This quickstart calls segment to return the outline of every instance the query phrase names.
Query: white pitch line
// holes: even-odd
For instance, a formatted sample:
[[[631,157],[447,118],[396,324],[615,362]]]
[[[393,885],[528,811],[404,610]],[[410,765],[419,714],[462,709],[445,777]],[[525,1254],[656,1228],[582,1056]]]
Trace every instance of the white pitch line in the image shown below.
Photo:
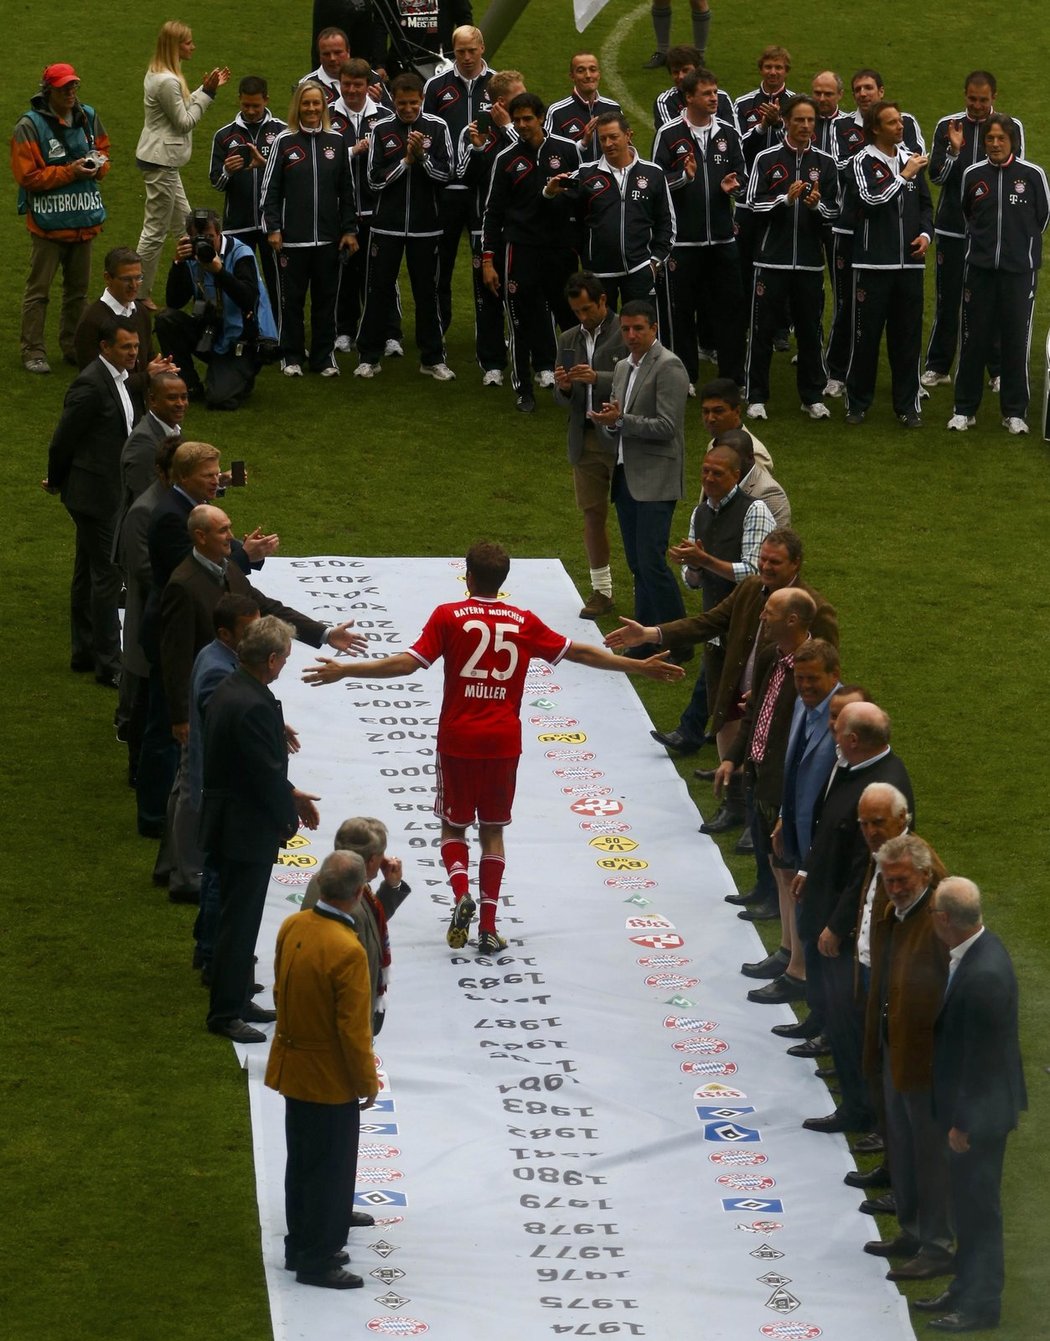
[[[650,117],[647,109],[635,101],[626,90],[619,66],[620,50],[630,31],[640,18],[650,13],[650,3],[642,3],[623,16],[616,24],[600,49],[600,64],[609,84],[620,90],[618,100],[625,114],[632,122],[636,131],[640,130],[642,125],[648,125]]]

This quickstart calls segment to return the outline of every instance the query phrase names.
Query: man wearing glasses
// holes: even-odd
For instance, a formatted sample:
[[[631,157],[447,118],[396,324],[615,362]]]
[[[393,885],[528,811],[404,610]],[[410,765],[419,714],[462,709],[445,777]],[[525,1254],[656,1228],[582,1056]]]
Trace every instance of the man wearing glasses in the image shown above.
[[[138,253],[127,247],[115,247],[107,253],[104,263],[104,289],[100,297],[86,308],[75,331],[75,358],[77,366],[82,370],[98,355],[99,330],[106,318],[112,314],[131,319],[139,335],[139,350],[135,365],[129,375],[126,385],[135,405],[137,417],[144,412],[149,378],[160,373],[178,373],[178,368],[170,357],[154,355],[150,312],[138,299],[142,278],[142,264]]]

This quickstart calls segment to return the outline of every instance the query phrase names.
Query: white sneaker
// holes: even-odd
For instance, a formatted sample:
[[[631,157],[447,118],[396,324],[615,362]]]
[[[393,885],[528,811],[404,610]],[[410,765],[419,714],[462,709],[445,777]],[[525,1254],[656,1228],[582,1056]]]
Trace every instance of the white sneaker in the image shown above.
[[[389,357],[404,357],[404,350],[401,342],[395,339],[390,339],[386,341],[384,348],[384,356]]]
[[[988,386],[991,391],[997,395],[1000,391],[1000,386],[1001,380],[999,376],[996,376],[989,379]]]
[[[503,372],[498,369],[493,369],[485,372],[483,376],[482,383],[482,387],[502,387],[504,383],[504,379]]]
[[[355,346],[355,342],[353,338],[347,335],[341,335],[336,338],[334,349],[337,353],[348,353],[352,352]]]
[[[830,409],[820,401],[809,404],[803,404],[801,407],[802,411],[814,420],[818,420],[830,418]]]
[[[836,379],[829,379],[824,390],[824,395],[834,398],[840,398],[844,396],[846,387],[844,382]]]
[[[951,385],[951,376],[928,369],[921,373],[920,382],[923,387],[930,388],[941,385]]]
[[[432,365],[420,365],[419,370],[421,374],[427,375],[432,377],[436,380],[444,382],[455,380],[456,374],[443,362]]]
[[[340,377],[340,372],[339,368],[333,365],[329,365],[321,370],[320,375],[325,378]]]
[[[1027,434],[1029,430],[1027,423],[1022,419],[1018,417],[1004,417],[1001,422],[1010,434],[1015,435]]]
[[[698,353],[699,361],[717,365],[718,359],[718,355],[717,350],[708,348],[699,348]]]
[[[541,388],[548,389],[552,388],[555,384],[554,374],[552,370],[546,369],[536,373],[534,380],[537,386]]]
[[[757,402],[747,405],[746,415],[749,419],[762,420],[767,420],[768,417],[764,403]]]
[[[380,374],[382,370],[380,363],[373,363],[361,362],[354,370],[354,376],[367,379],[371,379]]]
[[[947,430],[953,431],[963,432],[976,425],[976,420],[974,416],[967,416],[960,414],[953,414],[947,424]]]
[[[282,363],[282,372],[285,377],[303,377],[301,366],[297,363]]]

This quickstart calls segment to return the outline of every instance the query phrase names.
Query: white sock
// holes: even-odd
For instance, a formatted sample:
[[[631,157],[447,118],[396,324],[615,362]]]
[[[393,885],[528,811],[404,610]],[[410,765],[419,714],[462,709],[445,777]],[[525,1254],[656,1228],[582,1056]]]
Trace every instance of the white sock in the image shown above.
[[[611,598],[612,594],[612,586],[611,569],[608,565],[603,568],[589,570],[592,589]]]

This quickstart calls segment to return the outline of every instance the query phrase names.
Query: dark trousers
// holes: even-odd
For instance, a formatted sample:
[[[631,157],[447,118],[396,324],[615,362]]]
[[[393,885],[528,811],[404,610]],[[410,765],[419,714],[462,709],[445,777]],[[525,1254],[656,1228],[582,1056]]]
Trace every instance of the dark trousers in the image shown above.
[[[575,323],[564,297],[564,285],[576,266],[576,255],[570,248],[554,249],[515,243],[505,249],[503,288],[505,294],[509,327],[512,381],[515,390],[529,387],[532,371],[553,370],[556,350],[555,323],[566,329]],[[608,280],[603,282],[608,294]]]
[[[504,304],[482,283],[482,237],[479,231],[471,235],[471,252],[472,284],[475,320],[475,346],[477,361],[483,371],[502,370],[507,366],[507,344],[505,334],[505,319]]]
[[[832,233],[832,283],[834,299],[834,311],[829,339],[826,351],[826,360],[830,379],[845,382],[849,361],[852,338],[852,272],[853,234]]]
[[[898,416],[918,413],[923,303],[923,271],[921,266],[888,270],[853,269],[853,340],[846,380],[847,413],[866,412],[874,400],[880,345],[884,329],[891,372],[893,409]]]
[[[927,369],[943,374],[949,373],[955,358],[959,340],[960,316],[964,284],[963,277],[966,239],[937,235],[935,272],[936,308],[925,357],[925,365]]]
[[[339,249],[335,242],[313,247],[285,247],[280,255],[282,302],[280,329],[280,351],[285,361],[299,363],[305,360],[305,305],[308,292],[311,304],[310,369],[316,372],[334,364],[334,346],[336,335],[335,317],[340,276]]]
[[[707,721],[710,715],[709,708],[706,671],[703,658],[689,701],[679,720],[678,729],[689,741],[698,746],[702,744],[705,738]]]
[[[221,907],[219,868],[211,858],[206,858],[201,873],[199,899],[199,909],[193,932],[202,965],[210,966],[214,957]]]
[[[823,271],[773,269],[757,264],[754,273],[750,342],[747,360],[747,398],[749,402],[765,402],[770,396],[770,371],[774,337],[786,321],[794,326],[797,345],[796,383],[801,404],[812,404],[822,398],[828,375],[822,349],[820,325],[823,302]]]
[[[818,1011],[824,1022],[823,1031],[828,1040],[841,1087],[840,1109],[861,1126],[869,1125],[872,1116],[868,1088],[862,1073],[864,1018],[863,1005],[856,1002],[854,994],[854,954],[851,945],[841,945],[838,957],[826,957],[819,952],[816,941],[807,941],[804,945],[807,979],[806,998],[812,1010]]]
[[[281,311],[281,292],[278,257],[268,242],[266,233],[261,230],[252,230],[247,232],[235,234],[236,238],[252,249],[258,259],[259,265],[275,317]]]
[[[886,1127],[885,1135],[897,1207],[896,1212],[901,1233],[917,1240],[923,1251],[951,1251],[952,1237],[948,1156],[949,1151],[945,1133],[935,1124],[929,1088],[898,1092],[892,1082],[892,1048],[883,1039],[882,1077]]]
[[[452,321],[452,280],[462,234],[467,231],[469,240],[473,211],[472,205],[474,192],[468,189],[447,187],[440,193],[438,221],[441,231],[438,250],[439,266],[437,290],[442,333],[446,333]]]
[[[718,375],[743,386],[746,321],[737,245],[732,242],[722,245],[674,248],[667,272],[670,297],[669,345],[685,365],[691,383],[695,383],[699,376],[698,346],[716,347],[718,355]]]
[[[76,530],[74,562],[70,593],[71,659],[75,664],[93,661],[97,675],[120,673],[121,665],[120,629],[118,611],[122,580],[121,570],[112,562],[114,520],[101,518],[67,508]]]
[[[445,361],[445,352],[437,299],[438,261],[438,237],[408,237],[376,233],[373,229],[368,250],[365,305],[358,336],[358,348],[362,362],[375,363],[380,361],[387,336],[391,312],[396,302],[396,284],[403,257],[406,262],[415,308],[415,340],[422,364],[430,366]]]
[[[988,1323],[999,1321],[1004,1278],[1003,1225],[1000,1194],[1006,1135],[981,1139],[971,1138],[970,1150],[964,1154],[948,1153],[952,1214],[956,1236],[956,1275],[949,1288],[953,1307],[975,1314]]]
[[[653,625],[684,617],[685,611],[681,590],[666,561],[671,525],[676,504],[674,500],[643,502],[635,500],[629,492],[623,467],[616,466],[613,479],[612,497],[617,513],[626,560],[634,579],[634,618],[644,625]]]
[[[343,265],[337,308],[337,331],[340,336],[346,335],[356,340],[364,307],[366,288],[367,264],[371,235],[370,222],[366,219],[359,219],[358,226],[359,250]],[[395,282],[393,302],[390,309],[386,331],[386,340],[402,340],[402,316],[399,290]]]
[[[250,999],[254,976],[254,951],[274,860],[262,862],[245,862],[232,860],[219,855],[217,859],[220,884],[220,914],[212,970],[212,980],[208,1025],[227,1023],[235,1019],[242,1019]]]
[[[148,703],[137,770],[136,792],[139,824],[153,826],[166,824],[168,798],[173,787],[179,759],[179,749],[172,735],[167,702],[160,665],[153,665],[149,678]]]
[[[285,1125],[287,1156],[285,1179],[286,1224],[285,1259],[304,1272],[324,1270],[347,1241],[353,1205],[360,1127],[360,1110],[357,1101],[333,1104],[315,1103],[286,1097]]]
[[[601,282],[606,291],[608,306],[610,311],[617,311],[626,302],[637,300],[649,301],[659,308],[656,279],[650,265],[630,274],[600,276]]]
[[[1030,399],[1028,365],[1037,277],[1034,270],[1017,273],[966,266],[962,312],[963,331],[962,344],[955,386],[955,412],[974,416],[982,400],[984,368],[994,356],[993,349],[996,334],[1000,340],[1000,404],[1003,417],[1026,418]]]

